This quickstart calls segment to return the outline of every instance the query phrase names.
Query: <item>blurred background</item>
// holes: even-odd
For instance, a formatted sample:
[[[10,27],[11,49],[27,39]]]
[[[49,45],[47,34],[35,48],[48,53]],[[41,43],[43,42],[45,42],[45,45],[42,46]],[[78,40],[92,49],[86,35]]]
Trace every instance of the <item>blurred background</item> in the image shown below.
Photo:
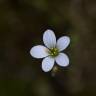
[[[0,96],[96,96],[96,1],[94,0],[0,0]],[[41,61],[43,60],[38,60],[31,57],[29,53],[31,47],[39,44],[43,44],[42,38],[43,34],[43,32],[47,29],[52,29],[55,33],[57,37],[57,38],[62,36],[65,35],[69,36],[71,39],[71,43],[69,47],[65,50],[65,53],[69,56],[70,60],[70,64],[67,68],[62,68],[58,66],[58,70],[47,73],[44,73],[41,68]]]

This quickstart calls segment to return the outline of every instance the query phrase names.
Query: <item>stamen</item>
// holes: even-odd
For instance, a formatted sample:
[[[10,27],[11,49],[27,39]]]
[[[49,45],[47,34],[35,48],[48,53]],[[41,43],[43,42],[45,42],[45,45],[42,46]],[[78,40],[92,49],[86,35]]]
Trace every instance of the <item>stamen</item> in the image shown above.
[[[51,48],[49,52],[49,53],[52,57],[56,57],[59,53],[58,49],[56,48]]]

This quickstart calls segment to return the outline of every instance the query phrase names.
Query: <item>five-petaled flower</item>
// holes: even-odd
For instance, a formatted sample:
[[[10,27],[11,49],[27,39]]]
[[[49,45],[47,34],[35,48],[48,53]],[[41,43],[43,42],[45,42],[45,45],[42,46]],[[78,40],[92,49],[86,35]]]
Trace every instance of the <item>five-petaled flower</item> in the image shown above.
[[[43,35],[43,41],[45,45],[46,46],[40,45],[38,45],[31,48],[30,52],[31,56],[33,56],[35,58],[44,58],[42,62],[42,70],[45,72],[47,72],[50,71],[53,67],[56,60],[56,63],[60,66],[65,67],[69,65],[69,60],[68,56],[64,53],[62,53],[63,50],[67,48],[70,42],[70,38],[67,36],[63,36],[58,39],[56,43],[56,37],[53,31],[48,29],[48,30],[45,31]]]

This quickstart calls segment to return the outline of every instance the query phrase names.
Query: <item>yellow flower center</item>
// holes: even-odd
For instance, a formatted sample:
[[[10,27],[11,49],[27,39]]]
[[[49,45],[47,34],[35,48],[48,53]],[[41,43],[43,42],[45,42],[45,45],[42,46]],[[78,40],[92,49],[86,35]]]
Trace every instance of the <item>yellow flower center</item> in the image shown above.
[[[56,48],[51,48],[49,52],[50,56],[55,57],[59,54],[59,50]]]

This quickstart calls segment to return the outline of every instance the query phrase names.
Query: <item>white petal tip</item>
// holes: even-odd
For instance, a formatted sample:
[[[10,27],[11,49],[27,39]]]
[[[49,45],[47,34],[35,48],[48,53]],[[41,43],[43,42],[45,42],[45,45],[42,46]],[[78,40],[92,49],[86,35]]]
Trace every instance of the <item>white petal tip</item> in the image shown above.
[[[42,69],[44,72],[48,72],[51,71],[52,67],[53,69],[54,63],[54,59],[49,57],[45,57],[47,58],[43,59],[42,64]]]
[[[67,67],[69,64],[69,59],[67,55],[63,53],[60,53],[59,56],[57,56],[56,60],[57,64],[63,67]]]
[[[45,45],[49,48],[55,47],[56,45],[56,38],[55,34],[52,30],[48,29],[44,32],[43,37],[43,41]]]
[[[48,29],[44,32],[48,31],[52,31],[54,30]]]
[[[62,51],[67,48],[70,43],[70,37],[66,36],[62,36],[64,37],[60,37],[57,42],[57,48],[60,50],[58,51]]]
[[[41,45],[37,45],[39,46],[35,46],[31,48],[30,53],[32,57],[37,58],[43,58],[49,55],[48,54],[47,51],[49,50],[45,47]]]

